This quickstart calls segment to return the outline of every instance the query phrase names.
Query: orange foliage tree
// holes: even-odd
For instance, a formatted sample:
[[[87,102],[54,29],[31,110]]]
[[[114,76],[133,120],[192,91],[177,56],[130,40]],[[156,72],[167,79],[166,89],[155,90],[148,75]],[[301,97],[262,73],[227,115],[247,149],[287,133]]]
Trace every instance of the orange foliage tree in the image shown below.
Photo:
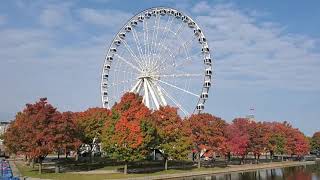
[[[127,166],[128,162],[140,160],[145,159],[146,157],[155,146],[156,130],[152,123],[151,118],[151,113],[149,109],[142,103],[142,97],[136,94],[130,93],[124,94],[119,103],[114,105],[112,109],[112,114],[109,120],[105,124],[102,141],[104,150],[108,153],[111,158],[114,158],[125,162],[124,171],[125,175],[127,172]]]

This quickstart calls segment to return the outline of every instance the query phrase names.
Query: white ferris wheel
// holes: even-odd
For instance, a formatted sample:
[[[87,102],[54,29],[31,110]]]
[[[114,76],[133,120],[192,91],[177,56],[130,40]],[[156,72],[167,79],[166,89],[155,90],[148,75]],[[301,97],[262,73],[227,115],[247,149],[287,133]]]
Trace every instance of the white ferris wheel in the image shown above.
[[[204,111],[204,105],[207,100],[212,78],[212,63],[209,47],[203,32],[193,19],[180,11],[172,8],[164,7],[156,7],[154,8],[146,9],[132,17],[121,29],[114,38],[108,50],[103,67],[101,86],[101,92],[103,107],[110,108],[115,102],[119,101],[122,95],[127,92],[132,92],[140,94],[143,98],[143,103],[148,107],[152,109],[159,109],[159,107],[168,105],[178,107],[180,115],[187,116],[193,113]]]

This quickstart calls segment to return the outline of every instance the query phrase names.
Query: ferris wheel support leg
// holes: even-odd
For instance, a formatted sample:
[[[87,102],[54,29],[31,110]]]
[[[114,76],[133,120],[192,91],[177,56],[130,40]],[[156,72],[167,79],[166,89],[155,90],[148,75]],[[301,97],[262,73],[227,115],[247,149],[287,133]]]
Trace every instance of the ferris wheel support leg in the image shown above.
[[[145,80],[151,95],[155,105],[156,105],[156,108],[159,109],[160,108],[159,103],[153,89],[150,84],[149,81],[150,80]]]
[[[144,82],[144,86],[143,84],[144,88],[144,97],[145,105],[149,108],[150,108],[149,97],[149,95],[147,83],[145,79],[143,80]]]
[[[141,79],[139,79],[132,89],[129,91],[135,93],[137,88],[138,88],[141,82]]]
[[[154,81],[151,80],[151,84],[156,91],[157,91],[157,95],[158,95],[160,100],[160,104],[163,106],[166,106],[167,104],[167,103],[161,90],[160,87],[155,84]]]

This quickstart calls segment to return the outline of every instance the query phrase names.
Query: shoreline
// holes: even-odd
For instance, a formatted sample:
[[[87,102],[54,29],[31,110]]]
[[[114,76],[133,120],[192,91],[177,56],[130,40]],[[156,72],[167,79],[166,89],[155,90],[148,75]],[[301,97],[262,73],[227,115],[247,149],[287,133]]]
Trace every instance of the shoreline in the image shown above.
[[[256,165],[257,164],[241,165],[237,165],[216,170],[212,171],[213,170],[206,170],[195,172],[180,173],[161,175],[148,176],[140,177],[122,178],[120,179],[141,180],[146,180],[146,179],[150,180],[171,179],[180,178],[201,176],[210,175],[219,175],[233,173],[249,172],[252,171],[264,169],[274,169],[279,168],[290,167],[308,165],[316,164],[316,161],[303,161],[299,162],[291,161],[287,161],[283,162],[277,162],[260,164]]]

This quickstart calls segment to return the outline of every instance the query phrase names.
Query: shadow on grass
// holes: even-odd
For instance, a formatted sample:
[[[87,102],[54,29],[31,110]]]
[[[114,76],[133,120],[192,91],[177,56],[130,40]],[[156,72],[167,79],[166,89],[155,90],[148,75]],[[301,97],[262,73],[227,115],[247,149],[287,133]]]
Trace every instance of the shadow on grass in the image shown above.
[[[74,158],[62,159],[51,159],[49,164],[44,165],[43,172],[46,173],[55,173],[55,166],[60,166],[60,172],[66,173],[67,172],[78,172],[98,170],[103,170],[110,173],[122,173],[123,171],[124,162],[117,161],[99,157],[101,158],[96,158],[92,160],[89,158],[82,158],[76,162]],[[160,173],[164,171],[164,161],[158,161],[144,161],[130,162],[128,165],[128,173],[133,174],[143,174]],[[189,161],[168,161],[168,170],[186,172],[197,169],[197,162]],[[202,161],[202,169],[217,168],[223,168],[227,167],[227,163],[224,161]],[[37,171],[36,169],[32,171]]]

